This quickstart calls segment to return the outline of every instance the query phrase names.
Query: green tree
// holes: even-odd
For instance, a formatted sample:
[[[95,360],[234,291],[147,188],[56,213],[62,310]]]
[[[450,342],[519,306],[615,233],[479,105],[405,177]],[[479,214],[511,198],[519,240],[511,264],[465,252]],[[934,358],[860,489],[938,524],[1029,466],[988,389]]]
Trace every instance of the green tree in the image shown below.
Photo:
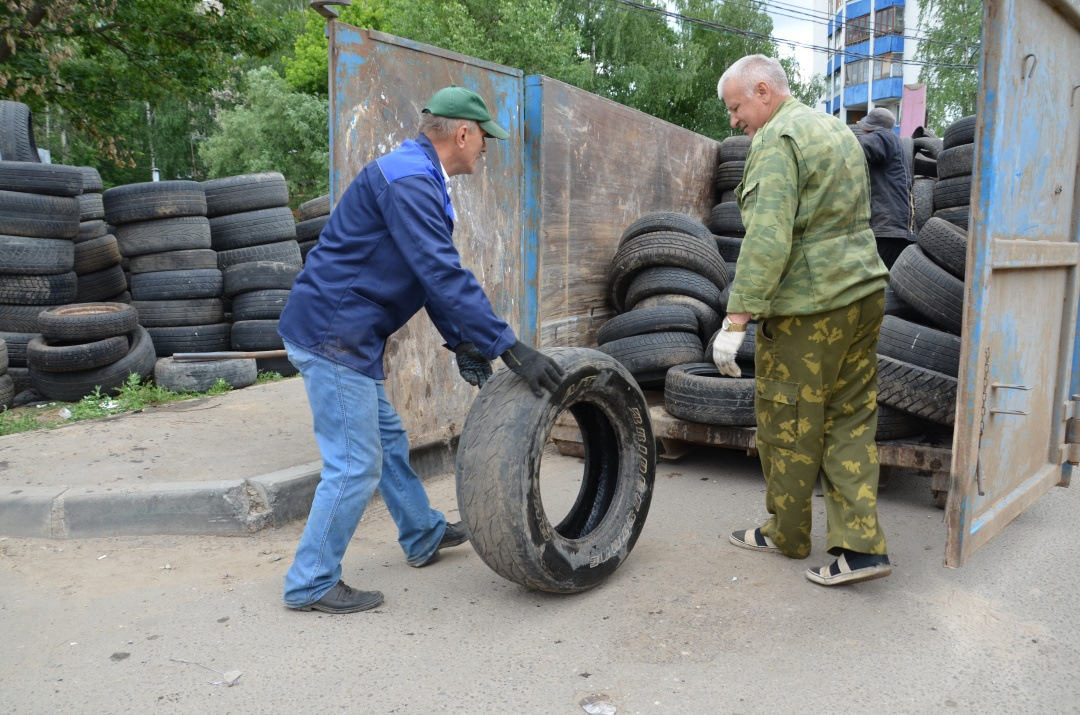
[[[277,171],[284,175],[288,183],[291,203],[295,206],[329,192],[329,164],[328,109],[325,99],[294,91],[271,67],[258,67],[244,75],[238,106],[217,113],[218,128],[198,149],[199,156],[205,163],[210,178],[256,172]]]
[[[284,58],[284,78],[295,91],[324,96],[328,95],[328,42],[326,36],[326,19],[309,8],[304,15],[305,24],[303,32],[294,39],[292,55]],[[385,9],[385,0],[358,0],[355,4],[341,8],[339,21],[353,26],[377,30],[386,30],[384,19]]]
[[[979,80],[978,75],[981,47],[982,0],[919,0],[920,32],[926,39],[921,41],[915,55],[916,60],[927,62],[920,71],[919,80],[927,85],[927,112],[929,125],[940,135],[950,123],[961,117],[974,114],[976,110]]]

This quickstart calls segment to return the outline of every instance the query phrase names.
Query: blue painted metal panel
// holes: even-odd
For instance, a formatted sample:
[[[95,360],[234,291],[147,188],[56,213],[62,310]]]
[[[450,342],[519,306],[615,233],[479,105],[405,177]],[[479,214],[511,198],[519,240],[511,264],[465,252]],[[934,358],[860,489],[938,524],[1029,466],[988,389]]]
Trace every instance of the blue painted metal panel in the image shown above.
[[[894,6],[901,7],[905,7],[905,0],[875,0],[874,5],[874,10],[879,11]]]
[[[875,80],[872,84],[872,99],[876,101],[895,98],[898,99],[902,97],[903,87],[903,79],[899,77],[891,77],[889,78]]]
[[[879,55],[891,52],[899,53],[903,53],[904,49],[904,37],[897,35],[887,35],[889,36],[878,37],[874,39],[873,55]]]
[[[868,84],[864,83],[844,88],[844,105],[850,107],[854,105],[865,104],[868,99]]]
[[[844,51],[844,62],[849,63],[870,57],[870,42],[868,40],[863,42],[846,47]]]
[[[833,35],[839,26],[834,20],[830,19],[827,26],[827,37],[831,39]]]
[[[858,18],[871,12],[871,0],[858,0],[854,2],[846,4],[845,14],[848,19]]]

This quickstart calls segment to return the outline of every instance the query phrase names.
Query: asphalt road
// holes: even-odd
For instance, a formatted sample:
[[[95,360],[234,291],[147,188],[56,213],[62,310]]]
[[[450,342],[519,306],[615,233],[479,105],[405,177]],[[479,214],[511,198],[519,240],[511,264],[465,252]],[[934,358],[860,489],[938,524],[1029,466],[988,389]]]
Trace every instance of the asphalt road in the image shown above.
[[[620,713],[896,712],[1075,712],[1080,710],[1080,632],[1076,597],[1080,555],[1074,545],[1077,490],[1054,489],[956,572],[942,567],[945,531],[925,477],[899,472],[881,496],[880,511],[896,570],[890,578],[842,588],[826,589],[804,579],[807,566],[824,564],[824,504],[817,503],[814,554],[805,563],[736,549],[727,543],[727,532],[757,524],[763,515],[763,488],[756,460],[731,451],[698,448],[678,462],[660,464],[652,510],[631,558],[607,582],[583,594],[563,597],[532,592],[497,577],[467,545],[447,551],[439,563],[420,570],[406,566],[383,505],[372,504],[345,559],[345,579],[354,586],[385,591],[387,601],[376,611],[339,617],[290,611],[281,605],[281,586],[301,525],[235,537],[160,536],[61,540],[0,538],[0,711],[7,713],[101,712],[253,713],[334,710],[353,713],[583,713],[582,699],[602,695]],[[550,512],[572,495],[582,462],[553,454],[545,458],[543,492]],[[428,481],[433,503],[455,517],[453,479],[448,474]]]

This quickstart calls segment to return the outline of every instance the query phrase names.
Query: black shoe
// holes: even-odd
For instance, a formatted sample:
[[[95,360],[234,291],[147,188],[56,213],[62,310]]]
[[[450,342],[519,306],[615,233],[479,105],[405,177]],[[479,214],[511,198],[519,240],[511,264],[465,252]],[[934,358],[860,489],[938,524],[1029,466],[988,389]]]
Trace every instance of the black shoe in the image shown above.
[[[339,580],[324,596],[314,603],[294,608],[294,610],[307,611],[315,610],[332,614],[345,614],[368,610],[376,607],[383,602],[383,593],[376,591],[362,591],[354,589],[346,584],[343,580]]]
[[[460,521],[446,524],[444,533],[436,549],[430,557],[422,563],[410,564],[410,565],[418,568],[426,566],[435,562],[441,549],[460,545],[468,541],[468,537]]]

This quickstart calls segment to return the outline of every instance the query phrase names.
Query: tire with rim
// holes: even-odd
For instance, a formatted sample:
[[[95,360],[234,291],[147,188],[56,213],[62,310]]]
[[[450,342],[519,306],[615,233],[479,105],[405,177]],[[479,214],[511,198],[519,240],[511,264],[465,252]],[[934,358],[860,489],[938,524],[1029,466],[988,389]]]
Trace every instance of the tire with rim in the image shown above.
[[[134,257],[149,254],[186,250],[212,249],[212,241],[209,220],[202,216],[186,216],[182,217],[133,222],[115,227],[115,233],[121,253],[126,257]]]
[[[964,294],[964,283],[930,260],[917,245],[912,245],[903,251],[892,268],[890,284],[901,299],[933,324],[955,335],[960,335],[962,322]]]
[[[618,339],[651,333],[670,332],[683,332],[697,334],[699,330],[698,321],[692,310],[684,306],[656,306],[656,307],[637,309],[611,318],[602,325],[597,334],[597,343],[601,346]]]
[[[953,425],[955,421],[957,389],[957,378],[891,358],[878,355],[878,402],[938,424]]]
[[[127,304],[107,302],[65,305],[43,310],[38,317],[38,330],[46,339],[61,342],[77,342],[90,341],[118,335],[124,335],[133,332],[138,322],[138,314],[135,307]]]
[[[178,362],[170,357],[164,357],[156,361],[154,372],[154,383],[174,392],[190,392],[199,393],[208,391],[220,378],[235,389],[245,387],[254,383],[257,378],[257,367],[254,359],[232,359],[212,361],[188,361]]]
[[[71,402],[76,402],[100,388],[103,393],[114,393],[124,385],[130,374],[136,374],[143,380],[152,377],[156,357],[151,338],[144,328],[138,325],[131,335],[131,346],[127,354],[119,360],[103,367],[90,370],[68,373],[43,371],[30,368],[29,372],[35,386],[41,394],[50,399]]]
[[[80,226],[79,218],[80,212],[79,201],[74,197],[64,197],[0,190],[0,234],[53,239],[73,239],[78,235]]]
[[[219,178],[202,182],[207,204],[206,216],[211,218],[229,214],[247,212],[261,209],[287,206],[289,201],[287,184],[283,175],[277,172],[264,172]]]
[[[554,393],[537,399],[522,379],[507,369],[499,372],[486,383],[471,406],[463,428],[455,463],[458,504],[464,525],[477,554],[496,573],[527,588],[556,593],[573,593],[587,590],[610,576],[628,557],[641,532],[650,507],[655,475],[656,449],[646,400],[629,373],[610,357],[581,347],[545,351],[562,367],[565,375]],[[540,488],[540,461],[556,419],[563,411],[573,414],[582,432],[585,470],[577,496],[569,512],[555,523],[545,510]]]
[[[711,232],[707,238],[697,237],[682,233],[667,231],[660,231],[640,235],[626,241],[616,252],[610,271],[610,292],[612,303],[618,312],[623,312],[623,302],[631,281],[642,271],[652,267],[665,266],[685,268],[705,277],[721,288],[729,283],[727,266],[717,251]]]
[[[300,270],[298,265],[268,261],[256,261],[233,265],[223,270],[223,290],[226,297],[233,298],[239,294],[255,290],[287,290],[291,288]]]
[[[0,274],[33,275],[41,275],[67,273],[73,270],[75,262],[75,247],[72,241],[67,239],[51,239],[0,235]]]
[[[668,231],[696,236],[704,240],[709,237],[709,231],[701,221],[685,213],[659,211],[646,214],[633,222],[624,230],[620,238],[619,247],[627,241],[643,234],[661,231]]]
[[[114,336],[95,341],[75,344],[51,344],[39,335],[27,344],[27,366],[33,369],[51,372],[73,372],[98,368],[115,362],[125,356],[129,349],[129,342],[126,336]]]
[[[668,370],[664,388],[665,409],[670,415],[692,422],[728,426],[753,426],[757,423],[754,407],[754,391],[755,379],[751,377],[730,378],[721,374],[714,364],[706,361],[675,366]]]
[[[118,186],[107,190],[102,194],[105,210],[105,217],[108,223],[114,225],[158,219],[206,215],[206,196],[199,182],[183,180],[147,182]]]

